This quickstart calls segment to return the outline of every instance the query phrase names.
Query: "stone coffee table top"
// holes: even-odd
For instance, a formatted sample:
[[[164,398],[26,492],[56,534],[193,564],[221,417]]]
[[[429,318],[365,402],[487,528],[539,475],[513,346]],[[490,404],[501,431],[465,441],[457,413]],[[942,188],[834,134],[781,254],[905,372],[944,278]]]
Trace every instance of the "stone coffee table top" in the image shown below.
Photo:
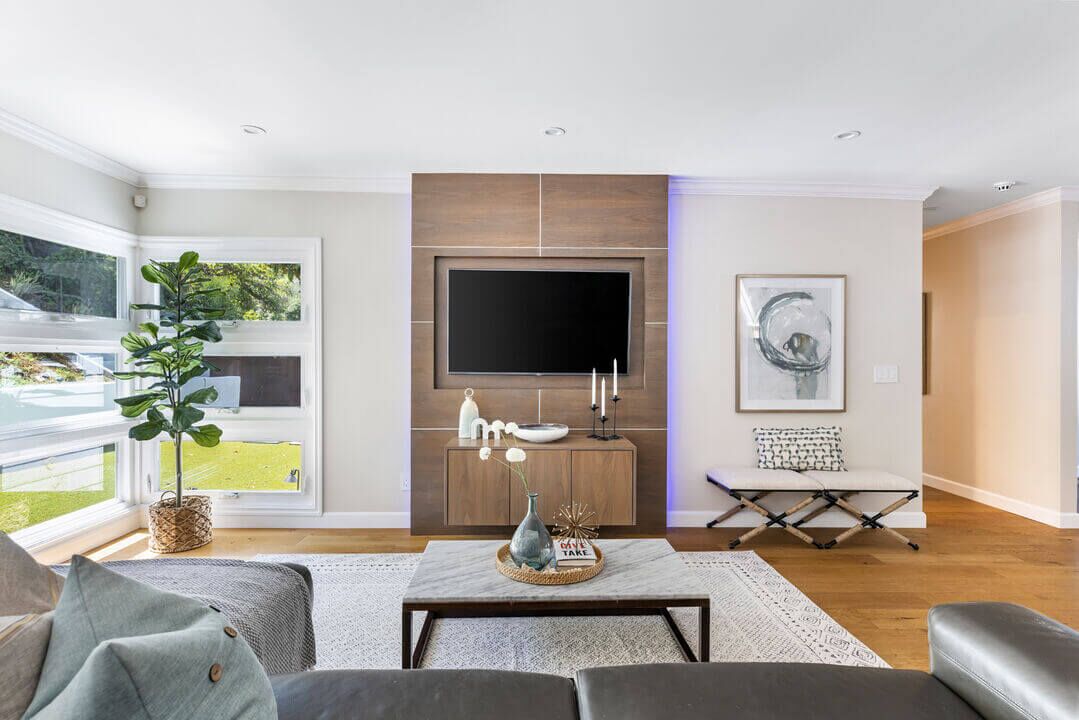
[[[495,553],[507,541],[430,541],[403,597],[403,606],[413,606],[434,603],[502,604],[524,602],[652,601],[708,601],[709,594],[665,539],[643,539],[611,540],[597,539],[594,544],[605,554],[605,568],[594,578],[577,584],[545,586],[517,582],[502,575],[495,567]]]

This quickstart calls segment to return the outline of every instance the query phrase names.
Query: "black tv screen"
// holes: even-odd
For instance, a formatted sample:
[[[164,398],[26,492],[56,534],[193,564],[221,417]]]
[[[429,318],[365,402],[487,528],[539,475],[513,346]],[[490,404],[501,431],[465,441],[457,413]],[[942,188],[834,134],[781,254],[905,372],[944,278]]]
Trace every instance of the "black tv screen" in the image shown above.
[[[448,371],[452,374],[590,374],[594,368],[600,373],[610,373],[616,358],[620,375],[629,372],[631,274],[624,271],[491,270],[449,269],[448,274]]]

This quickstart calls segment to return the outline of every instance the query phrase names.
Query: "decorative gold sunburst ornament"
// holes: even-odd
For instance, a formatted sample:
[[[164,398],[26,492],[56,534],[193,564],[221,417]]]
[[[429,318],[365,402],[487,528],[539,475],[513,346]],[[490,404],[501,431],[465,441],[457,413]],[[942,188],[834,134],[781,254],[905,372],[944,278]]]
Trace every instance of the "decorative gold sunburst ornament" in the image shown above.
[[[562,505],[555,516],[555,536],[564,539],[576,539],[590,541],[598,536],[598,528],[592,524],[596,518],[596,513],[588,509],[586,505],[579,503],[571,503],[571,505]]]

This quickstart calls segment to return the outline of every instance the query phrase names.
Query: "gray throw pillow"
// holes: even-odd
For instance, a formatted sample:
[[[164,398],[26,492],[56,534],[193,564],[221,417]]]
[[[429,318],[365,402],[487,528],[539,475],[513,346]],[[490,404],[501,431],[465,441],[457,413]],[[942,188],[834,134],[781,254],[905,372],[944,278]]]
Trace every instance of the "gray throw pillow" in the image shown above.
[[[50,612],[43,614],[29,614],[18,616],[0,617],[0,696],[0,720],[19,720],[27,709],[35,691],[50,639],[52,616]]]
[[[277,718],[275,699],[266,675],[247,643],[233,630],[223,616],[194,599],[166,592],[113,572],[85,558],[75,556],[54,615],[52,635],[38,685],[25,720],[56,720],[75,717],[144,720],[232,720],[261,720]]]
[[[63,583],[63,578],[48,568],[37,563],[32,556],[6,533],[0,531],[0,612],[0,616],[19,616],[31,613],[41,614],[52,610],[57,603]]]

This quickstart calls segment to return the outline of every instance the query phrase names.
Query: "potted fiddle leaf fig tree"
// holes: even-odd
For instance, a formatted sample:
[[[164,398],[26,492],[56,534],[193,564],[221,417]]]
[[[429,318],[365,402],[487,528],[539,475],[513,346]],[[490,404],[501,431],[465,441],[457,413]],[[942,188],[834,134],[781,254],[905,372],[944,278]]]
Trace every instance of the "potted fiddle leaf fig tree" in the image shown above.
[[[198,424],[206,414],[197,405],[211,403],[217,398],[216,388],[207,387],[184,393],[185,384],[215,368],[204,360],[204,345],[221,341],[221,332],[214,318],[221,318],[220,292],[211,286],[209,273],[199,262],[199,254],[189,250],[175,263],[163,263],[152,260],[141,268],[142,278],[160,287],[159,302],[150,304],[132,304],[131,309],[157,311],[159,323],[145,322],[139,325],[139,332],[128,333],[121,340],[122,347],[130,353],[131,372],[115,373],[118,379],[138,379],[145,387],[136,394],[115,400],[125,418],[140,418],[144,421],[130,428],[128,436],[136,441],[149,441],[164,433],[173,441],[175,454],[175,491],[164,492],[149,508],[150,548],[156,552],[180,552],[207,544],[212,540],[211,500],[208,496],[183,494],[182,442],[185,434],[202,447],[213,447],[220,443],[221,430],[213,424]],[[170,492],[175,496],[165,499]]]

